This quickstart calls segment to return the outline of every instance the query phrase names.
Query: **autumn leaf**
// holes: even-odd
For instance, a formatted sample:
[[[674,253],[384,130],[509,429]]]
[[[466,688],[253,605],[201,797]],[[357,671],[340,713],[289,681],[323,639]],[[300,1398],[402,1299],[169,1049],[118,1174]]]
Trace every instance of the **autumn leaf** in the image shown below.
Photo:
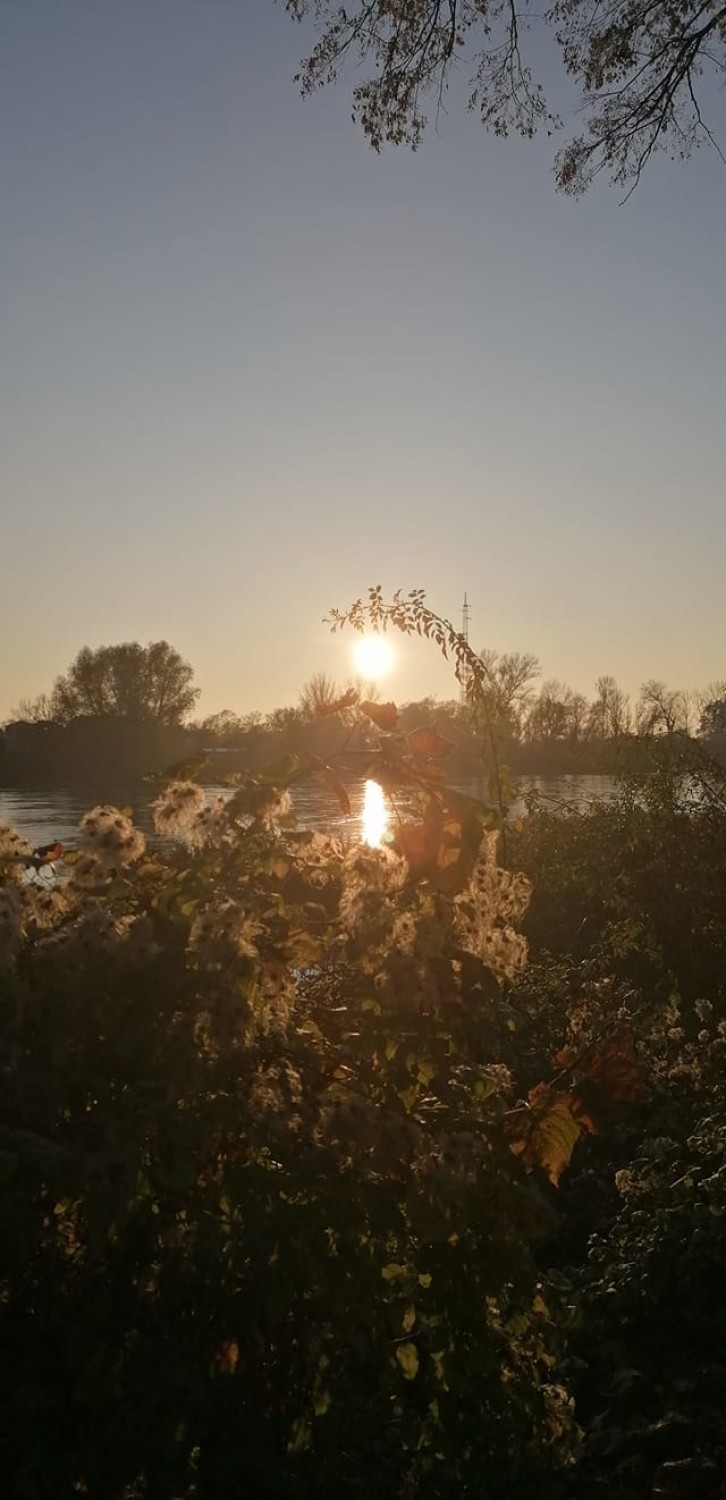
[[[412,1342],[406,1342],[399,1345],[396,1350],[396,1359],[406,1380],[411,1381],[415,1379],[419,1369],[419,1357],[417,1347]]]
[[[574,1086],[571,1105],[573,1116],[582,1128],[593,1134],[597,1134],[603,1118],[612,1112],[613,1106],[625,1105],[643,1102],[648,1096],[649,1091],[644,1068],[636,1055],[633,1036],[627,1028],[620,1028],[597,1049],[590,1052],[583,1064],[583,1075]]]
[[[449,755],[455,748],[454,742],[444,737],[434,727],[424,726],[410,732],[407,737],[408,746],[414,754],[424,759],[440,759]]]
[[[511,1151],[530,1167],[538,1167],[545,1171],[553,1185],[557,1186],[563,1171],[569,1164],[575,1144],[581,1132],[581,1126],[572,1114],[571,1096],[552,1096],[545,1085],[541,1085],[530,1095],[531,1103],[515,1111],[509,1116],[508,1125]]]
[[[390,732],[395,728],[398,720],[398,711],[396,705],[392,702],[381,703],[365,700],[360,703],[360,709],[378,728],[385,732]]]
[[[224,1340],[216,1353],[214,1363],[218,1373],[227,1376],[233,1376],[236,1371],[239,1359],[239,1347],[235,1340]]]
[[[388,1264],[381,1269],[381,1275],[384,1280],[389,1282],[403,1279],[408,1276],[410,1267],[394,1262]]]

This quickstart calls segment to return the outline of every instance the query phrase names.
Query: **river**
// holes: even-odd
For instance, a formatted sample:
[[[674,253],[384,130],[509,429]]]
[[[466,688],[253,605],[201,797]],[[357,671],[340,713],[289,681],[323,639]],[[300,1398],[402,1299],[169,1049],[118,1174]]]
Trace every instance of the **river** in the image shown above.
[[[113,801],[116,806],[133,807],[135,821],[146,834],[154,832],[150,805],[158,792],[146,783],[130,787],[92,789],[0,787],[0,824],[9,824],[35,846],[59,840],[66,848],[76,844],[79,823],[84,813],[98,801]],[[294,806],[301,826],[330,831],[355,831],[360,825],[364,780],[346,781],[352,809],[351,818],[344,816],[333,793],[317,783],[295,789]],[[511,810],[512,817],[524,810],[524,797],[534,790],[550,805],[587,805],[590,801],[606,799],[614,794],[613,778],[601,775],[567,775],[559,777],[521,777],[518,782],[520,797]],[[482,784],[472,781],[461,784],[460,789],[476,796],[485,796]],[[208,787],[209,796],[226,789]]]

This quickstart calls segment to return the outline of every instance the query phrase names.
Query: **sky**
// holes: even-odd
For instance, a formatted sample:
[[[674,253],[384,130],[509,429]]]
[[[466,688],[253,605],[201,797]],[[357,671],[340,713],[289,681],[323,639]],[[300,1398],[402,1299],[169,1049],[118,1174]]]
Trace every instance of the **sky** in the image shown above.
[[[423,587],[434,610],[458,622],[467,590],[473,646],[536,652],[545,672],[585,691],[606,671],[633,693],[647,676],[688,687],[725,677],[724,502],[726,167],[707,149],[684,165],[657,158],[629,202],[603,180],[578,204],[555,192],[551,141],[493,141],[456,96],[419,151],[372,152],[353,123],[345,83],[304,102],[292,77],[312,37],[271,0],[4,0],[0,8],[0,721],[22,697],[48,689],[83,645],[166,638],[195,666],[201,712],[265,710],[295,701],[301,685],[319,669],[345,681],[353,640],[331,635],[322,618],[379,583],[387,590]],[[450,671],[431,649],[402,642],[385,694],[403,700],[457,692]]]

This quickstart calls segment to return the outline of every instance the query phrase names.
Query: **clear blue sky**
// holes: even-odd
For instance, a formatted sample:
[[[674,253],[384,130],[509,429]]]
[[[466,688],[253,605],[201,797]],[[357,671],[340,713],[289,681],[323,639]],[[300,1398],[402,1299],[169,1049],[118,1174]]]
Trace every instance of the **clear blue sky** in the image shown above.
[[[418,153],[372,154],[352,124],[344,86],[303,103],[291,78],[309,37],[271,0],[6,0],[0,9],[0,321],[3,355],[0,373],[0,720],[19,697],[49,687],[83,644],[166,637],[195,664],[205,710],[267,708],[292,700],[316,668],[345,678],[348,646],[328,637],[320,617],[375,584],[426,588],[432,606],[458,619],[464,587],[473,606],[472,643],[537,652],[548,674],[585,688],[609,670],[631,691],[648,675],[686,686],[725,676],[726,169],[706,150],[685,167],[658,160],[625,208],[604,181],[579,205],[555,194],[549,143],[493,142],[458,103]],[[437,658],[403,653],[389,691],[403,699],[450,687]]]

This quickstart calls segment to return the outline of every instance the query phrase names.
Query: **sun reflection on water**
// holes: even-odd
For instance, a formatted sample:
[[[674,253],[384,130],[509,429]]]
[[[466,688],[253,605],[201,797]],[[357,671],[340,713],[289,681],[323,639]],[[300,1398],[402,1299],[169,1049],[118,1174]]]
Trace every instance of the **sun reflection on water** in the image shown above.
[[[383,791],[378,782],[368,779],[365,784],[362,814],[362,834],[363,842],[369,846],[376,848],[381,847],[388,824],[388,812]]]

